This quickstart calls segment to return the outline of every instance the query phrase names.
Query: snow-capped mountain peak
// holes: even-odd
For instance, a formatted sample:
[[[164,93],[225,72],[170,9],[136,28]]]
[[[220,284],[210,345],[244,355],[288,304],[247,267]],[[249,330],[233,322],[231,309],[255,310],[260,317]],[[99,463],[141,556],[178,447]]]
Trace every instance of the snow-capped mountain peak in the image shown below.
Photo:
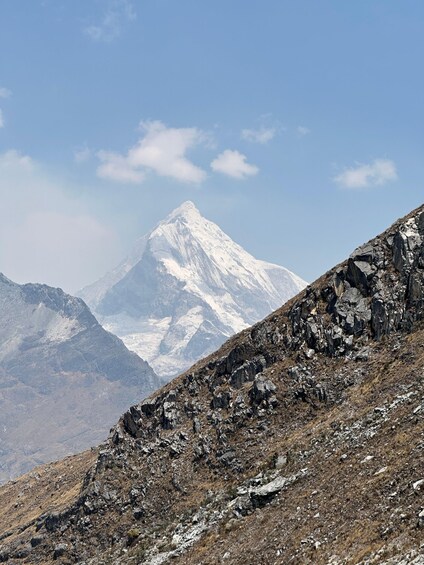
[[[283,267],[257,260],[237,244],[214,223],[204,218],[189,200],[173,211],[149,233],[140,239],[132,252],[119,266],[97,282],[81,291],[80,295],[90,304],[105,327],[119,335],[130,349],[134,350],[151,363],[155,370],[164,375],[174,375],[217,347],[228,337],[259,320],[297,293],[306,285],[304,281]]]
[[[193,221],[193,219],[201,217],[201,215],[199,211],[195,205],[192,201],[186,201],[171,212],[161,223],[168,223],[175,219],[179,218],[184,219],[188,221]]]

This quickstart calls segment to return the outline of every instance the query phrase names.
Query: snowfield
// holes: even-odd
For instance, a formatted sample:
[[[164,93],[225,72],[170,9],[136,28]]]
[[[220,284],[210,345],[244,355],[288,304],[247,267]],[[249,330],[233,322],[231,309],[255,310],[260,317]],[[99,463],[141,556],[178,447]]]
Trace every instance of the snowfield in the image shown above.
[[[237,244],[214,223],[204,218],[192,202],[185,202],[150,232],[139,239],[130,255],[118,266],[95,283],[83,289],[79,294],[90,306],[105,328],[121,337],[128,348],[134,351],[149,362],[157,373],[163,376],[172,377],[217,348],[229,337],[263,318],[303,289],[307,283],[284,267],[258,260]]]

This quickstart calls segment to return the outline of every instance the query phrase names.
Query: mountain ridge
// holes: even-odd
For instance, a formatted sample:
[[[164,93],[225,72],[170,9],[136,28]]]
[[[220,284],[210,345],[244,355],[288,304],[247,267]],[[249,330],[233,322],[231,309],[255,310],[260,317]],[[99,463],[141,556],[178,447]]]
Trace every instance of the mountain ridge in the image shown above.
[[[421,565],[424,559],[422,492],[424,476],[424,380],[424,205],[366,244],[264,320],[234,336],[218,350],[147,399],[126,410],[99,451],[96,463],[81,477],[81,487],[70,500],[52,512],[44,501],[43,513],[23,530],[10,527],[0,550],[3,560],[14,559],[24,550],[28,563],[73,562],[95,565],[107,563],[182,564],[297,563],[319,565],[350,563],[357,565]],[[0,490],[0,502],[11,495],[12,485]],[[27,547],[32,534],[35,546]]]
[[[0,482],[21,474],[33,466],[91,446],[99,441],[128,402],[150,393],[162,383],[147,363],[125,348],[121,340],[101,327],[82,299],[64,293],[61,289],[33,283],[19,285],[0,274],[0,307],[2,314],[0,322],[0,459],[1,463]],[[21,407],[22,414],[16,415],[16,405]]]
[[[121,337],[128,347],[147,359],[158,372],[168,377],[188,368],[195,361],[219,346],[230,336],[260,319],[304,287],[306,283],[285,268],[256,259],[231,240],[217,225],[203,218],[193,203],[188,201],[173,211],[149,233],[139,239],[132,254],[116,268],[97,282],[78,293],[87,300],[104,326]]]

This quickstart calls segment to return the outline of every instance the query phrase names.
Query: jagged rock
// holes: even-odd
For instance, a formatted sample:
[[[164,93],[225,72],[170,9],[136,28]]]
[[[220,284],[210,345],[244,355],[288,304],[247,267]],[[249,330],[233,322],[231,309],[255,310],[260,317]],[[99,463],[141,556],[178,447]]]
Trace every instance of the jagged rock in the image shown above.
[[[419,528],[423,528],[424,526],[424,510],[422,510],[418,515],[418,520],[417,525]]]
[[[45,516],[43,520],[42,518],[40,521],[41,522],[40,526],[44,526],[46,530],[46,531],[51,532],[55,530],[59,527],[61,521],[61,517],[60,513],[53,512]]]
[[[259,507],[264,506],[270,502],[271,502],[274,497],[283,489],[287,482],[287,479],[284,477],[278,477],[270,482],[259,487],[252,489],[249,494],[252,501],[254,507]]]
[[[140,410],[149,418],[153,416],[155,414],[156,410],[156,398],[149,398],[151,399],[147,399],[140,404]]]
[[[422,302],[424,298],[424,287],[422,279],[422,275],[418,272],[410,274],[408,281],[408,286],[407,293],[408,305],[413,305]]]
[[[367,263],[371,265],[373,264],[377,264],[381,267],[381,255],[376,247],[369,243],[361,246],[354,251],[351,255],[351,260],[358,261]]]
[[[136,520],[139,520],[144,517],[146,513],[144,509],[140,507],[133,509],[133,515]]]
[[[235,450],[228,450],[223,453],[219,455],[218,455],[217,459],[220,463],[226,467],[235,467],[236,465],[236,455],[234,451]]]
[[[164,401],[163,405],[162,426],[165,429],[174,429],[177,424],[178,420],[178,411],[175,402]]]
[[[196,459],[207,458],[211,452],[211,442],[209,438],[206,438],[200,437],[198,442],[193,451]]]
[[[212,409],[228,409],[229,405],[230,405],[231,395],[228,391],[223,391],[218,394],[214,395],[211,401],[211,405]]]
[[[123,423],[126,431],[132,435],[133,437],[137,437],[140,428],[140,424],[142,420],[140,412],[137,406],[132,406],[129,411],[124,414]],[[118,437],[115,437],[115,443],[117,443],[119,439]],[[119,435],[119,430],[117,432]]]
[[[53,559],[55,559],[55,560],[61,557],[66,553],[68,549],[68,545],[66,544],[58,544],[54,549]]]
[[[30,541],[31,546],[34,547],[38,546],[40,544],[45,540],[44,536],[39,535],[37,536],[33,536]]]
[[[377,270],[375,266],[365,261],[356,260],[349,258],[346,274],[346,280],[354,287],[359,289],[364,296],[368,296],[370,289],[370,282]]]
[[[389,333],[391,325],[390,321],[389,316],[385,302],[382,299],[376,298],[372,300],[371,307],[371,311],[372,327],[375,338],[378,340],[384,335],[386,335]]]
[[[398,232],[394,237],[393,242],[393,261],[396,268],[399,272],[403,272],[408,265],[409,267],[409,261],[406,237],[402,233]]]
[[[232,386],[237,389],[241,387],[244,383],[250,381],[259,373],[263,371],[266,367],[266,362],[265,357],[261,356],[250,361],[247,361],[231,373],[230,380]]]
[[[334,310],[340,321],[340,324],[347,334],[359,334],[366,329],[368,323],[371,319],[372,314],[369,305],[368,300],[362,296],[361,292],[357,288],[349,287],[336,302]]]
[[[264,401],[269,399],[273,395],[276,390],[275,384],[269,379],[263,376],[256,377],[252,387],[249,392],[249,395],[252,403],[258,405]]]
[[[422,490],[424,490],[424,479],[421,479],[417,481],[412,484],[414,491],[418,492]]]

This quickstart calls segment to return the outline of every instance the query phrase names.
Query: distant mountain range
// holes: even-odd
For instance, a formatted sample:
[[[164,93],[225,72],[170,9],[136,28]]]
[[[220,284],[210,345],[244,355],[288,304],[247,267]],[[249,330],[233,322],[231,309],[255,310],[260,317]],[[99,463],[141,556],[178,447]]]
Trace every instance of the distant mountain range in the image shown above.
[[[39,284],[18,285],[0,273],[0,482],[23,473],[35,465],[73,453],[96,444],[103,438],[116,419],[127,406],[154,391],[162,382],[147,363],[126,348],[120,339],[104,330],[81,299],[70,296],[59,289]]]
[[[305,281],[283,267],[255,259],[221,230],[217,225],[201,216],[192,202],[185,202],[150,232],[138,240],[131,254],[118,266],[99,280],[78,293],[90,306],[105,328],[121,337],[127,347],[149,362],[158,374],[169,378],[181,372],[222,344],[229,337],[261,319],[306,287]]]

